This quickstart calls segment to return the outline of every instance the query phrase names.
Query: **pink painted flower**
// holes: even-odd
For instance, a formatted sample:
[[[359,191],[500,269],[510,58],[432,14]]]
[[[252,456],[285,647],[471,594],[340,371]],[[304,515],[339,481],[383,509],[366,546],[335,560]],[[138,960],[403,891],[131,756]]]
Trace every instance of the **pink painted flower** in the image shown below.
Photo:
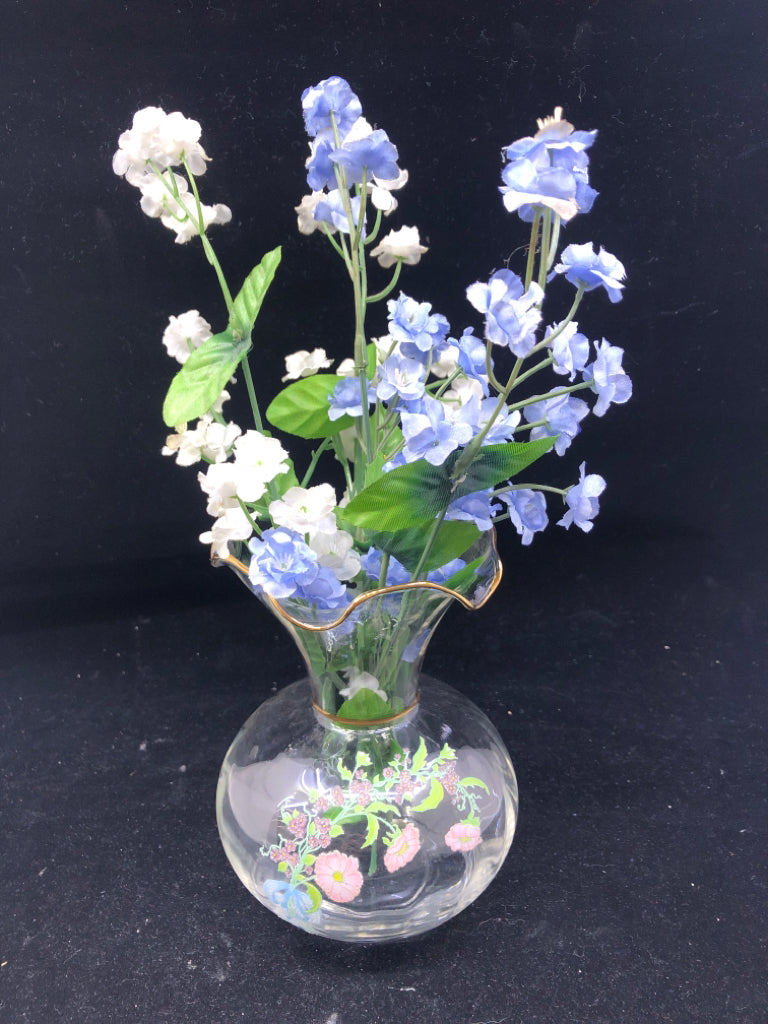
[[[340,903],[350,902],[359,894],[363,883],[363,877],[359,870],[359,863],[357,858],[349,856],[338,851],[329,851],[320,854],[315,863],[315,880],[317,884],[330,899]]]
[[[409,823],[393,841],[389,847],[384,857],[384,863],[387,871],[391,873],[403,867],[413,859],[420,847],[420,839],[418,830],[413,823]]]
[[[465,822],[458,822],[451,827],[445,837],[446,844],[454,851],[461,851],[465,852],[470,850],[477,846],[482,840],[481,830],[478,826]]]

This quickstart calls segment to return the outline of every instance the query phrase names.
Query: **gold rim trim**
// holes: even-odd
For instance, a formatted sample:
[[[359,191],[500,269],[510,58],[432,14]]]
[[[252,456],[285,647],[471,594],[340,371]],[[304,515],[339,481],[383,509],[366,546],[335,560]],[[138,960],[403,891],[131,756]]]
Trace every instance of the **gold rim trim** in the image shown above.
[[[484,606],[499,586],[503,572],[503,567],[498,555],[494,530],[491,536],[491,546],[495,564],[494,574],[482,599],[475,603],[458,592],[441,584],[428,581],[416,581],[380,588],[366,592],[353,599],[338,618],[329,623],[320,625],[310,624],[296,618],[282,608],[278,600],[265,593],[263,597],[280,617],[297,627],[310,632],[324,632],[338,627],[358,608],[368,601],[386,595],[411,590],[432,590],[443,593],[459,602],[462,606],[471,611],[478,610]],[[247,578],[249,569],[244,563],[231,554],[224,558],[211,551],[211,563],[215,566],[225,563]]]
[[[414,701],[404,710],[396,714],[377,719],[354,719],[337,716],[326,711],[313,701],[311,706],[326,719],[338,725],[359,728],[367,728],[386,727],[403,718],[416,708],[419,702],[419,693]]]

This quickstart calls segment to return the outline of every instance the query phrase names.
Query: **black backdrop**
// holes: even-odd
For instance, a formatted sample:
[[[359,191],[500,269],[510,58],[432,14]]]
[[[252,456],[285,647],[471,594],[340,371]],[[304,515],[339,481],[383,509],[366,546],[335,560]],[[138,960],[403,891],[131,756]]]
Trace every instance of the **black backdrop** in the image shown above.
[[[758,0],[382,2],[32,1],[5,5],[2,61],[3,339],[0,354],[3,558],[0,746],[6,904],[0,938],[0,1007],[9,1021],[380,1021],[469,1022],[766,1021],[768,1012],[765,970],[766,822],[764,360],[765,184],[768,16]],[[258,392],[264,400],[278,387],[284,352],[323,345],[337,358],[348,353],[349,312],[339,268],[318,240],[298,236],[293,209],[305,191],[301,90],[332,73],[350,79],[370,120],[388,131],[410,173],[397,222],[418,225],[431,250],[402,286],[461,326],[476,321],[462,296],[525,242],[525,231],[498,201],[499,150],[560,103],[579,128],[601,129],[591,157],[596,208],[568,228],[570,240],[603,243],[629,270],[624,302],[592,296],[582,322],[624,349],[636,396],[585,428],[574,455],[609,481],[595,529],[589,537],[552,528],[522,550],[511,530],[500,539],[507,572],[502,591],[479,617],[453,611],[428,656],[428,669],[470,694],[497,722],[518,766],[522,795],[520,835],[496,884],[455,922],[411,944],[369,951],[315,941],[271,918],[239,887],[218,846],[211,805],[218,763],[240,723],[261,699],[300,670],[289,642],[226,573],[213,573],[195,537],[208,525],[194,475],[159,457],[164,434],[159,411],[171,366],[159,341],[168,316],[196,306],[215,325],[222,320],[216,284],[195,243],[182,247],[138,210],[137,194],[110,171],[117,137],[142,105],[160,105],[200,120],[211,157],[205,194],[233,207],[233,224],[216,230],[216,246],[233,282],[266,250],[282,242],[285,261],[258,323]]]

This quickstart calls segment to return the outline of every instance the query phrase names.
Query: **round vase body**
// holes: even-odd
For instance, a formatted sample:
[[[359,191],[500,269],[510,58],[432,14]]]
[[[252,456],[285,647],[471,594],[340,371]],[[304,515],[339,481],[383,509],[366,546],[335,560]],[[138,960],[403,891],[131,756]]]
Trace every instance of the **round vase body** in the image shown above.
[[[239,878],[255,897],[277,915],[311,933],[356,943],[402,939],[427,931],[459,913],[487,887],[500,868],[512,842],[517,816],[517,786],[511,761],[495,728],[477,707],[452,688],[422,676],[421,697],[416,707],[387,728],[340,728],[313,708],[309,679],[294,683],[260,706],[240,730],[223,763],[217,793],[217,819],[223,846]],[[462,824],[472,798],[477,824]]]
[[[280,917],[310,933],[351,942],[375,942],[402,939],[422,933],[454,917],[486,888],[501,867],[513,839],[517,813],[517,785],[510,758],[494,726],[474,704],[454,690],[419,673],[429,637],[454,597],[473,608],[485,600],[500,576],[494,551],[482,549],[472,579],[473,601],[440,585],[387,587],[365,594],[340,613],[332,610],[309,620],[286,602],[270,603],[297,642],[310,674],[263,703],[244,725],[224,758],[217,791],[217,819],[224,850],[241,881],[261,903]]]

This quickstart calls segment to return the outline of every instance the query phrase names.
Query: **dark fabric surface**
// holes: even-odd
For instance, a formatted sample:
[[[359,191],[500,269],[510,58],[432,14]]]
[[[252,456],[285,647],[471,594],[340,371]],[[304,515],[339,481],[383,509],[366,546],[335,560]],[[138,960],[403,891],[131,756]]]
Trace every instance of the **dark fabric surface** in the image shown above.
[[[759,3],[699,2],[406,3],[105,3],[10,3],[4,19],[2,186],[6,251],[0,274],[4,328],[0,354],[3,562],[0,572],[0,803],[3,877],[0,925],[0,1021],[36,1024],[295,1022],[299,1024],[648,1024],[763,1024],[768,1018],[766,959],[768,797],[763,280],[768,269],[761,210],[765,179],[768,17]],[[568,240],[602,243],[627,264],[628,287],[622,304],[589,303],[589,330],[625,348],[636,391],[631,404],[586,427],[566,479],[582,459],[609,482],[590,536],[553,527],[525,550],[510,531],[499,539],[506,572],[501,590],[480,614],[451,610],[428,654],[426,670],[467,693],[496,723],[515,761],[521,792],[521,822],[509,857],[495,883],[456,920],[413,942],[366,949],[320,942],[263,911],[237,881],[218,842],[213,805],[218,767],[232,737],[257,704],[302,671],[289,639],[227,571],[213,571],[195,537],[208,526],[195,478],[157,455],[165,437],[159,413],[170,370],[159,340],[168,316],[194,306],[215,319],[218,299],[202,255],[139,214],[136,194],[110,171],[117,136],[141,105],[180,109],[203,123],[211,196],[232,206],[235,220],[216,239],[235,280],[266,250],[284,241],[284,266],[260,322],[259,394],[274,394],[288,350],[325,344],[338,359],[346,354],[349,311],[336,266],[321,246],[296,235],[293,209],[305,191],[299,93],[335,72],[350,79],[370,120],[387,129],[411,174],[397,224],[418,224],[432,251],[402,286],[459,324],[471,321],[463,294],[527,240],[498,199],[498,151],[560,102],[579,128],[599,128],[591,177],[601,194],[591,214],[570,226]]]

